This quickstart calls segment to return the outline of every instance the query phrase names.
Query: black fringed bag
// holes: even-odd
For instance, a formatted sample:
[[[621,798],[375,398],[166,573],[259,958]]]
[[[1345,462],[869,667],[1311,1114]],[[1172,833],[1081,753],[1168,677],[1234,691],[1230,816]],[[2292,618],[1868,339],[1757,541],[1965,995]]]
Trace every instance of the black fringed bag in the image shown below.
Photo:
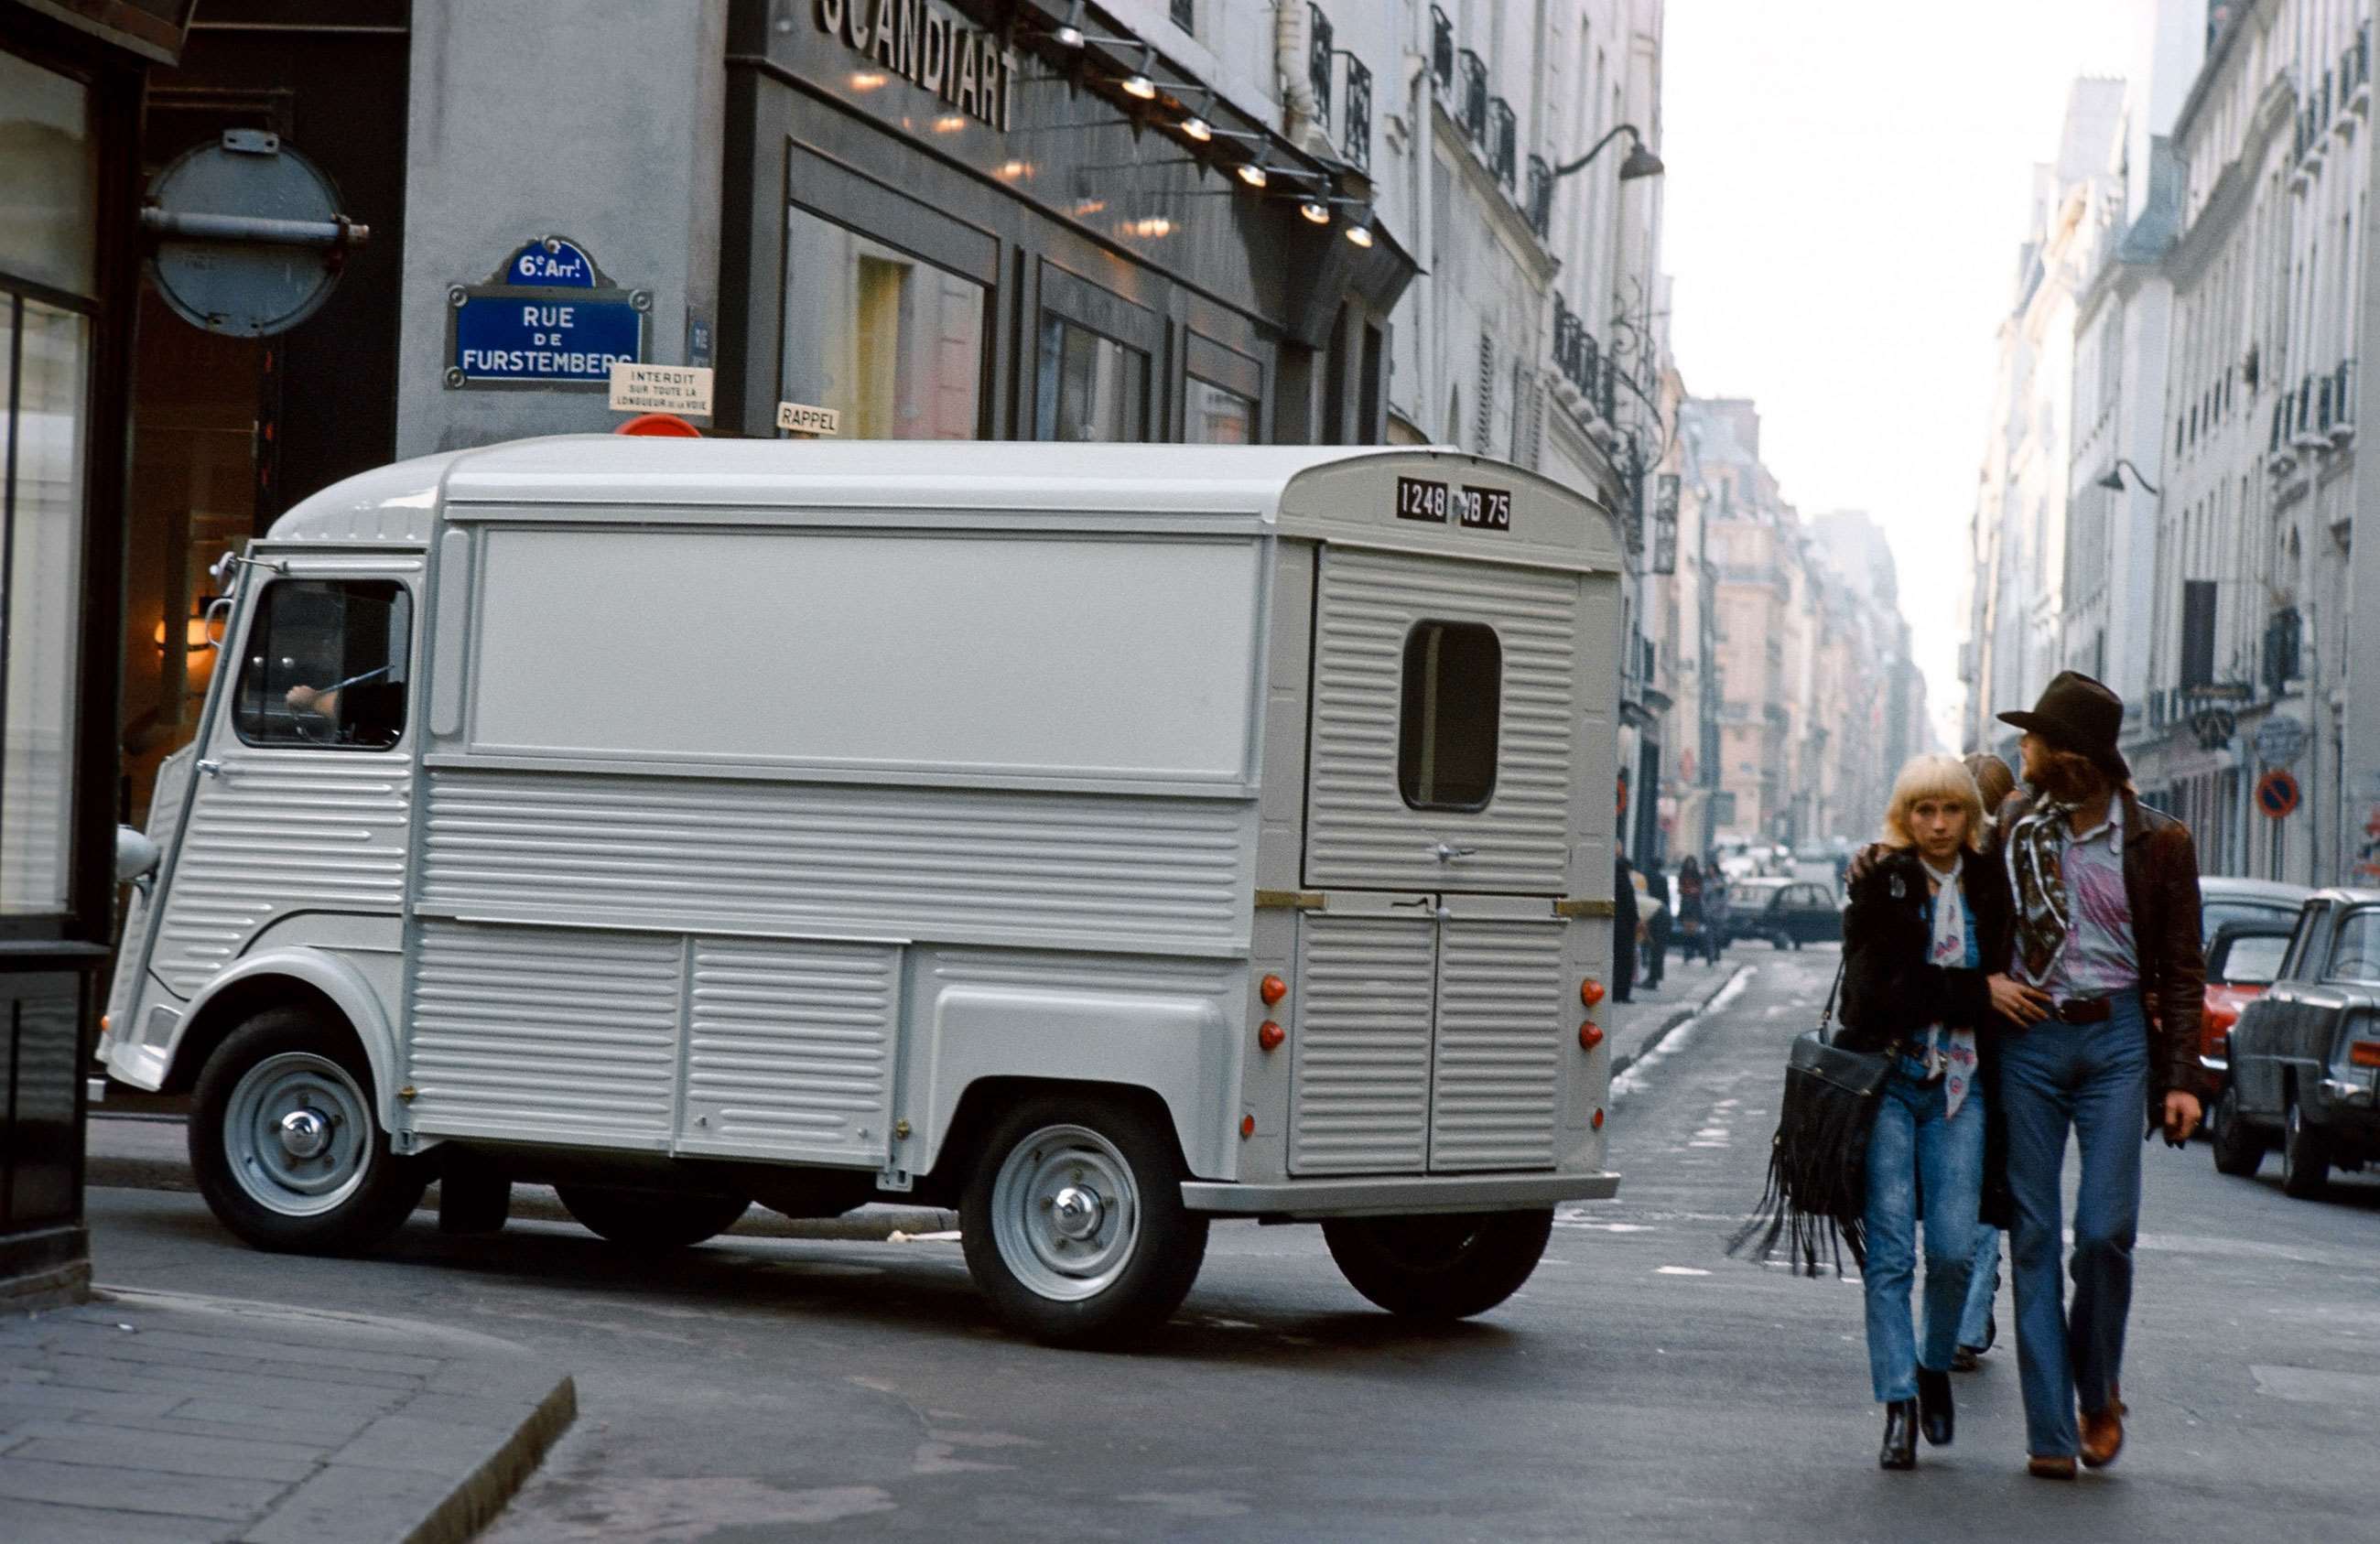
[[[1890,1052],[1857,1052],[1835,1046],[1828,1034],[1842,975],[1840,967],[1817,1027],[1796,1038],[1789,1055],[1779,1120],[1774,1136],[1766,1188],[1757,1209],[1730,1239],[1727,1252],[1765,1263],[1783,1248],[1796,1273],[1816,1277],[1823,1252],[1840,1276],[1844,1252],[1864,1268],[1865,1169],[1869,1141],[1882,1090],[1890,1068]]]

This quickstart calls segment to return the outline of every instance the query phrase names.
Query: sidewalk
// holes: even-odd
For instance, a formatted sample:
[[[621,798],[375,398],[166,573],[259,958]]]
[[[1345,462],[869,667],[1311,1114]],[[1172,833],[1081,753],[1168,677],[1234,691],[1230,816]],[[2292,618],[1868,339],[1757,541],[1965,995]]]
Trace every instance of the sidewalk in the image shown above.
[[[91,1186],[193,1192],[197,1188],[188,1158],[186,1124],[179,1116],[156,1114],[110,1115],[104,1103],[91,1109],[86,1137],[86,1183]],[[956,1213],[948,1210],[873,1204],[836,1218],[795,1220],[755,1206],[729,1231],[735,1235],[880,1242],[897,1231],[914,1234],[957,1229]],[[573,1222],[552,1188],[517,1183],[513,1188],[510,1217],[516,1220]],[[422,1210],[434,1214],[441,1197],[435,1183],[424,1196]]]
[[[1629,1003],[1605,1003],[1600,1019],[1611,1050],[1611,1073],[1615,1079],[1672,1030],[1694,1015],[1750,963],[1723,953],[1718,966],[1670,960],[1658,991],[1637,986]]]
[[[426,1324],[182,1295],[103,1288],[92,1304],[0,1320],[0,1539],[81,1544],[241,1540],[262,1544],[466,1540],[504,1505],[577,1413],[572,1378],[502,1340]]]

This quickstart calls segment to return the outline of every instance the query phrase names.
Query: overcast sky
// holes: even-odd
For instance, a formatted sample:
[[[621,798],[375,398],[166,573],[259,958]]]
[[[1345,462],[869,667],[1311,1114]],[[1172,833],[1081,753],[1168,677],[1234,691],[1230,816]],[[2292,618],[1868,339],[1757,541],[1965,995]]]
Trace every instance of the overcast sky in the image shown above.
[[[1762,413],[1762,456],[1801,511],[1864,508],[1888,531],[1938,733],[1955,749],[1959,644],[1964,631],[1958,577],[1984,447],[1998,323],[2012,303],[2016,250],[2025,230],[2033,164],[2053,157],[2068,88],[2078,73],[2126,77],[2146,64],[2150,0],[1668,0],[1664,57],[1665,266],[1674,276],[1672,345],[1690,393],[1755,397]]]

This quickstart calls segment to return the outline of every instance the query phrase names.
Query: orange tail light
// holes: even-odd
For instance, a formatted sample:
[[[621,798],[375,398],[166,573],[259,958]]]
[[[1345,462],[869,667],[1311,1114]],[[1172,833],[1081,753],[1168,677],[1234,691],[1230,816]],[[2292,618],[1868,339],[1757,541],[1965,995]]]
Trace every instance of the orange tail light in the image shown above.
[[[1591,977],[1583,981],[1581,989],[1581,998],[1585,1006],[1592,1007],[1597,1005],[1605,997],[1607,991],[1600,982]]]
[[[1259,988],[1260,998],[1267,1006],[1277,1005],[1285,996],[1288,990],[1287,984],[1281,976],[1269,974],[1262,979]]]
[[[1605,1038],[1604,1031],[1592,1021],[1582,1024],[1579,1033],[1579,1042],[1583,1050],[1590,1052],[1602,1043]]]
[[[1269,1052],[1277,1050],[1285,1041],[1285,1031],[1277,1022],[1267,1020],[1261,1024],[1258,1032],[1259,1044],[1264,1051]]]

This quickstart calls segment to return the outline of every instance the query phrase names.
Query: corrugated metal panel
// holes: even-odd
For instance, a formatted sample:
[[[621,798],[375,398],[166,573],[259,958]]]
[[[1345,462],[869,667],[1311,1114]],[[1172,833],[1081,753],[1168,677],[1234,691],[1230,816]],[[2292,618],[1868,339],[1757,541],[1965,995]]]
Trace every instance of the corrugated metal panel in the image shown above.
[[[188,816],[188,827],[170,880],[151,963],[173,991],[187,998],[237,956],[254,933],[280,916],[301,909],[395,915],[402,900],[412,763],[398,754],[241,750],[223,752],[221,775],[200,779]]]
[[[1238,800],[1158,799],[786,783],[770,784],[445,769],[431,773],[420,906],[432,912],[602,918],[658,928],[859,931],[906,937],[988,937],[1075,947],[1142,947],[1195,941],[1241,945],[1252,806]]]
[[[1295,1052],[1289,1168],[1295,1174],[1342,1173],[1419,1173],[1425,1165],[1430,1076],[1435,923],[1427,918],[1306,916],[1302,919],[1300,965],[1292,1039]]]
[[[702,939],[694,942],[686,1094],[679,1136],[710,1150],[732,1149],[763,1157],[796,1156],[833,1161],[880,1162],[887,1153],[900,950],[880,946]]]
[[[1567,872],[1572,745],[1580,709],[1575,676],[1580,580],[1571,574],[1332,547],[1326,551],[1319,591],[1306,882],[1318,887],[1415,888],[1468,893],[1561,893]],[[1503,671],[1497,782],[1489,806],[1477,813],[1413,809],[1399,796],[1397,762],[1402,650],[1410,628],[1422,618],[1478,621],[1494,626],[1501,648]],[[1449,865],[1434,856],[1440,841],[1476,851]]]
[[[547,928],[461,925],[431,921],[417,935],[405,1080],[419,1090],[410,1108],[415,1128],[426,1132],[610,1141],[658,1148],[671,1134],[686,946],[681,938]]]
[[[1430,1169],[1437,1171],[1551,1167],[1554,1159],[1561,1052],[1568,1023],[1565,1000],[1562,922],[1448,921],[1440,927],[1438,974],[1438,1014],[1430,1126]]]

